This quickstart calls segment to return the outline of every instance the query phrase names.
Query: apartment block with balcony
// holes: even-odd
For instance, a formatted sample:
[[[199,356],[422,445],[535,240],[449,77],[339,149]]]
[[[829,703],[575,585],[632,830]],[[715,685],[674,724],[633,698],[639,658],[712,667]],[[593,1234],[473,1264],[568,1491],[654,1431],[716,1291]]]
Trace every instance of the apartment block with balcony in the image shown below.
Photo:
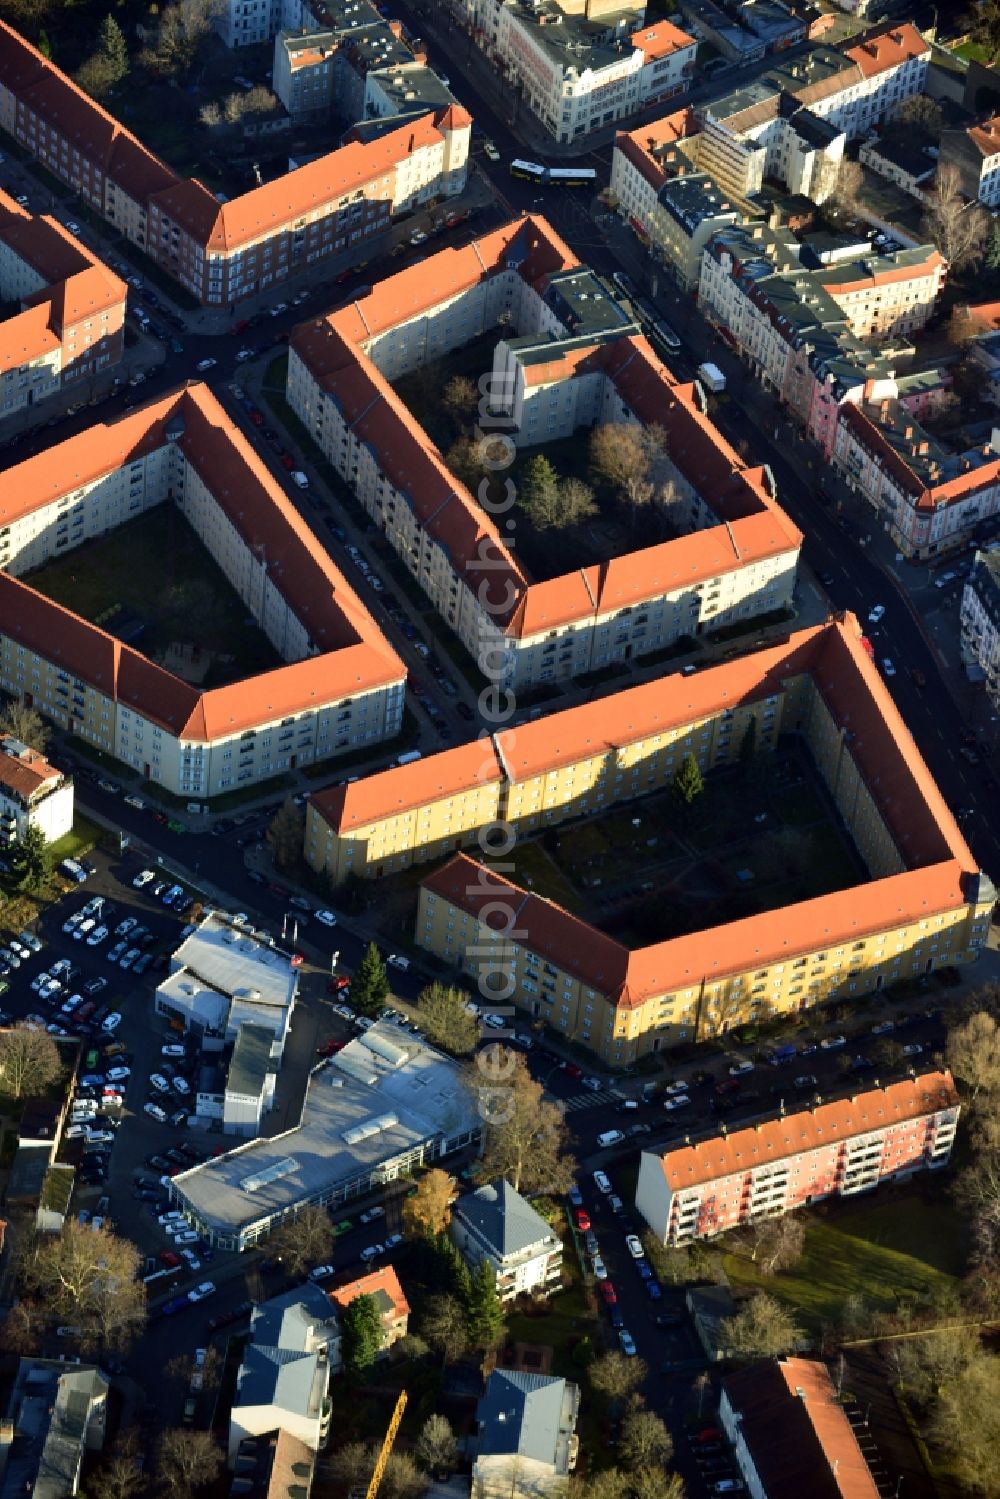
[[[733,1026],[857,997],[953,963],[975,961],[985,942],[996,891],[971,854],[863,644],[859,622],[849,615],[749,657],[661,683],[655,725],[633,742],[622,743],[605,726],[627,712],[612,713],[613,698],[599,704],[605,728],[591,728],[601,743],[582,754],[550,719],[548,738],[528,747],[536,777],[525,776],[525,797],[508,796],[508,820],[522,833],[665,785],[689,753],[704,773],[734,760],[750,717],[763,750],[782,732],[802,739],[870,875],[867,883],[744,919],[712,932],[697,931],[646,947],[630,948],[583,919],[459,852],[421,883],[414,939],[451,969],[488,987],[500,987],[516,1010],[590,1049],[608,1065],[628,1066],[645,1053],[722,1034]]]
[[[964,586],[961,607],[961,652],[966,665],[980,672],[988,695],[995,708],[1000,712],[1000,544],[995,544],[985,550],[976,552],[972,572]]]
[[[230,1416],[228,1446],[229,1465],[233,1466],[242,1441],[280,1429],[299,1439],[314,1453],[324,1448],[330,1428],[331,1408],[328,1391],[331,1370],[340,1366],[340,1325],[330,1300],[319,1287],[309,1283],[253,1307],[249,1339],[242,1354]]]
[[[0,846],[8,846],[21,840],[29,826],[35,827],[44,836],[46,843],[53,843],[73,830],[74,792],[72,780],[47,762],[42,754],[9,735],[0,737]]]
[[[662,1243],[681,1246],[768,1217],[774,1217],[834,1196],[854,1196],[874,1189],[886,1181],[905,1179],[919,1171],[943,1169],[950,1157],[961,1109],[950,1072],[927,1073],[737,1130],[661,1152],[642,1152],[635,1207]]]
[[[780,508],[769,469],[745,464],[710,421],[697,386],[677,384],[608,289],[571,252],[545,220],[532,216],[513,221],[470,245],[438,254],[380,283],[368,296],[297,330],[290,345],[287,396],[292,407],[475,662],[489,661],[489,675],[504,689],[560,680],[661,649],[680,638],[790,605],[801,535]],[[666,435],[664,470],[681,502],[671,518],[687,527],[682,537],[545,580],[529,581],[502,529],[447,465],[390,383],[495,328],[497,340],[489,397],[492,421],[516,442],[573,430],[578,421],[627,421],[662,425]]]
[[[506,1304],[521,1294],[543,1299],[561,1287],[563,1243],[550,1226],[504,1178],[500,1178],[460,1197],[454,1204],[450,1232],[456,1245],[472,1271],[485,1261],[494,1268],[499,1299]]]

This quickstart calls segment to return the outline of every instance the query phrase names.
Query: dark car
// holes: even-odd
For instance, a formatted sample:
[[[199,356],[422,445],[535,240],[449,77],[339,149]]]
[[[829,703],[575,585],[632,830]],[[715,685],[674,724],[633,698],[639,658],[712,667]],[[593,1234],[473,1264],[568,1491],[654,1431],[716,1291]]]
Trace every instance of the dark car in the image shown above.
[[[170,1166],[171,1162],[159,1155],[154,1155],[146,1158],[146,1164],[158,1170],[162,1173],[167,1171]]]
[[[174,1297],[163,1305],[161,1312],[163,1316],[171,1316],[189,1304],[187,1294]]]

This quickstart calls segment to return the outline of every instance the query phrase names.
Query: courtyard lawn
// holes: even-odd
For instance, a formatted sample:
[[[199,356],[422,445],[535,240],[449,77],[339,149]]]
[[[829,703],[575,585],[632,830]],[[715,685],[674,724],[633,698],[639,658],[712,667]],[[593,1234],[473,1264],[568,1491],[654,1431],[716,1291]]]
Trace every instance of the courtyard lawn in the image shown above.
[[[513,1312],[507,1320],[507,1343],[523,1342],[551,1346],[553,1350],[552,1375],[578,1380],[581,1370],[573,1363],[572,1350],[583,1337],[589,1337],[596,1344],[595,1334],[599,1331],[593,1314],[588,1311],[586,1295],[568,1245],[564,1258],[564,1272],[573,1275],[573,1284],[541,1305],[538,1315],[525,1312]]]
[[[954,1285],[964,1269],[967,1241],[964,1223],[943,1192],[924,1198],[921,1182],[899,1188],[885,1188],[881,1195],[850,1203],[832,1203],[822,1217],[814,1213],[809,1219],[803,1256],[797,1266],[769,1277],[748,1259],[731,1253],[723,1255],[723,1266],[734,1287],[766,1291],[795,1311],[807,1330],[816,1331],[823,1322],[835,1319],[848,1296],[859,1295],[879,1309],[893,1309],[901,1302],[919,1302]]]
[[[525,885],[535,893],[556,902],[572,912],[580,912],[581,904],[578,894],[557,865],[538,841],[518,843],[512,857],[516,869],[511,878],[520,885]]]
[[[130,641],[141,654],[162,662],[172,643],[199,651],[208,643],[213,655],[201,685],[213,687],[277,668],[283,663],[188,522],[172,504],[162,504],[99,539],[88,542],[26,576],[26,581],[37,591],[115,635],[128,622],[145,627]]]

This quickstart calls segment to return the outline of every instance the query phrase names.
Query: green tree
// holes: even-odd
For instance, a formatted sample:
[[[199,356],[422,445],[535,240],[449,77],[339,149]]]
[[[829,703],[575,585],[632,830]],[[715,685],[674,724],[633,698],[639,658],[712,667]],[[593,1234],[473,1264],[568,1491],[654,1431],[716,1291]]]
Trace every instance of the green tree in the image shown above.
[[[456,1056],[466,1056],[474,1052],[479,1036],[479,1026],[476,1016],[468,1009],[469,997],[466,991],[435,982],[423,990],[418,998],[422,1025],[429,1039],[436,1045]]]
[[[690,752],[684,759],[673,777],[672,790],[675,798],[683,807],[690,808],[694,802],[704,792],[704,780],[697,761]]]
[[[474,1347],[491,1351],[499,1345],[505,1333],[504,1311],[497,1292],[495,1272],[488,1262],[482,1261],[472,1275],[471,1293],[466,1303],[466,1316],[470,1342]]]
[[[386,966],[376,943],[371,941],[351,981],[350,997],[352,1007],[367,1016],[375,1016],[384,1005],[390,989]]]
[[[996,271],[1000,269],[1000,221],[992,220],[988,234],[984,256],[985,265],[990,270]]]
[[[121,27],[112,15],[108,14],[101,23],[98,32],[98,51],[106,58],[115,77],[116,82],[124,78],[129,72],[130,64],[127,43]]]
[[[548,512],[558,503],[559,485],[559,475],[549,460],[542,454],[537,454],[526,463],[520,478],[518,497],[522,508],[531,516]]]
[[[972,39],[986,50],[988,63],[993,63],[1000,54],[1000,0],[977,0],[971,12]]]
[[[12,850],[12,865],[19,884],[22,888],[37,889],[49,878],[52,870],[52,859],[43,831],[34,824],[29,823],[19,841]]]
[[[291,797],[287,797],[266,830],[266,842],[275,866],[280,869],[292,868],[302,856],[304,830],[304,818]]]
[[[343,1362],[353,1379],[361,1380],[373,1366],[383,1346],[383,1326],[376,1301],[373,1296],[365,1294],[355,1297],[341,1315]]]
[[[537,529],[560,529],[576,524],[599,512],[591,486],[581,479],[573,476],[568,476],[538,496],[530,511],[531,519]]]

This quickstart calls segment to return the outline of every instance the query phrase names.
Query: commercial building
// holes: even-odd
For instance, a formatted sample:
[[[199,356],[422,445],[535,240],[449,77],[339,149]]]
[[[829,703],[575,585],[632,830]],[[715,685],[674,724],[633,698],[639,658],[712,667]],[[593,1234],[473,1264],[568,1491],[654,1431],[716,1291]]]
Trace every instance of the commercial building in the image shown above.
[[[277,1064],[271,1060],[275,1033],[269,1026],[243,1021],[239,1027],[226,1079],[222,1107],[223,1133],[253,1137],[259,1134],[264,1113],[272,1106]]]
[[[871,1472],[841,1398],[826,1366],[818,1361],[790,1357],[773,1362],[755,1364],[723,1378],[719,1408],[719,1422],[731,1444],[747,1492],[754,1499],[798,1499],[807,1492],[814,1499],[876,1499],[882,1491]]]
[[[663,17],[643,27],[644,9],[641,5],[573,4],[547,0],[463,0],[468,23],[478,43],[514,86],[523,92],[524,101],[556,142],[578,141],[591,132],[681,92],[694,72],[697,40]]]
[[[261,1437],[277,1428],[297,1439],[313,1452],[322,1449],[328,1436],[331,1412],[328,1395],[331,1370],[340,1364],[340,1326],[327,1298],[317,1286],[308,1283],[253,1307],[249,1340],[244,1350],[230,1416],[228,1451],[230,1467],[234,1465],[240,1445],[247,1437]]]
[[[385,1265],[345,1285],[336,1288],[329,1293],[330,1300],[339,1313],[343,1313],[360,1295],[373,1298],[382,1326],[381,1356],[385,1356],[396,1342],[407,1335],[410,1308],[395,1271],[391,1265]]]
[[[20,1358],[0,1437],[0,1496],[5,1499],[31,1494],[34,1499],[64,1499],[79,1492],[81,1471],[85,1452],[100,1451],[104,1442],[107,1414],[108,1380],[96,1366],[37,1358]]]
[[[964,586],[961,605],[961,648],[964,661],[981,672],[986,691],[995,709],[1000,710],[1000,543],[976,553],[972,571]]]
[[[29,825],[41,832],[47,843],[53,843],[73,830],[74,792],[72,780],[50,764],[42,754],[10,736],[0,736],[0,848],[21,842]]]
[[[338,1055],[315,1067],[310,1077],[299,1122],[279,1135],[247,1142],[225,1155],[172,1178],[171,1197],[209,1242],[225,1249],[245,1250],[306,1205],[339,1205],[362,1196],[405,1173],[479,1142],[483,1122],[456,1064],[389,1022],[381,1022],[348,1044]]]
[[[971,200],[980,202],[990,209],[1000,207],[1000,116],[994,115],[978,124],[958,129],[948,129],[942,132],[939,148],[938,167],[953,167],[957,171],[961,192]]]
[[[574,801],[577,813],[597,811],[612,798],[636,797],[667,785],[687,754],[695,758],[703,774],[736,761],[751,722],[759,751],[766,754],[782,733],[799,735],[870,874],[868,883],[633,950],[580,918],[459,853],[422,881],[415,930],[417,943],[492,992],[501,988],[506,1002],[594,1051],[607,1065],[626,1066],[646,1052],[723,1033],[732,1026],[856,997],[952,963],[974,961],[985,944],[996,891],[978,867],[863,643],[859,623],[848,616],[793,634],[786,642],[696,674],[662,679],[659,703],[642,734],[622,745],[613,725],[625,719],[614,697],[601,702],[601,730],[585,753],[554,728],[550,735],[548,801],[554,808]],[[544,828],[553,820],[540,798],[534,808]]]
[[[503,1177],[459,1197],[452,1209],[451,1236],[472,1271],[486,1261],[494,1270],[500,1302],[508,1302],[523,1294],[544,1298],[561,1287],[563,1243],[550,1226]]]
[[[542,219],[527,216],[464,247],[444,250],[379,284],[367,297],[297,328],[290,345],[287,399],[476,663],[488,660],[490,674],[504,689],[560,680],[660,649],[679,639],[790,605],[801,535],[779,507],[769,469],[745,464],[710,421],[698,386],[676,384],[620,304]],[[670,517],[687,535],[544,581],[532,581],[508,544],[502,527],[451,471],[390,383],[495,328],[498,335],[490,394],[491,422],[518,443],[568,434],[580,423],[627,421],[661,424],[666,436],[663,476],[676,500]]]
[[[0,420],[113,367],[122,357],[127,285],[52,217],[33,215],[0,191],[0,304],[18,307],[0,324]]]
[[[263,1058],[264,1065],[280,1063],[297,995],[298,971],[288,954],[255,937],[221,913],[209,912],[172,953],[167,977],[156,987],[153,1011],[169,1020],[178,1031],[196,1036],[204,1050],[218,1052],[228,1045],[239,1047],[242,1031],[249,1026],[252,1033],[246,1044],[247,1066],[255,1075],[258,1069],[251,1056]],[[249,1123],[235,1107],[229,1124]],[[237,1090],[238,1098],[255,1091],[249,1086]],[[268,1037],[266,1049],[258,1032]]]
[[[176,796],[208,797],[392,738],[402,723],[405,670],[352,590],[257,454],[206,387],[193,384],[112,422],[99,424],[7,469],[0,478],[0,686],[54,722]],[[227,686],[201,689],[112,635],[33,589],[23,575],[164,502],[174,504],[191,525],[285,665]]]
[[[568,1475],[575,1466],[579,1443],[576,1430],[580,1401],[580,1387],[562,1378],[511,1369],[493,1369],[476,1409],[476,1434],[470,1439],[473,1450],[472,1490],[478,1499],[564,1499]]]
[[[358,140],[224,203],[196,179],[182,179],[13,29],[0,21],[0,123],[36,161],[80,195],[82,201],[149,256],[206,306],[231,306],[386,230],[392,217],[434,197],[460,192],[465,184],[471,117],[457,106],[423,115],[362,144]],[[272,0],[237,0],[238,5],[270,4]]]
[[[941,1169],[948,1163],[961,1109],[950,1073],[943,1070],[876,1087],[849,1098],[823,1103],[748,1127],[660,1152],[642,1151],[635,1207],[661,1242],[679,1246],[767,1217],[778,1216],[833,1196],[853,1196],[925,1169]]]
[[[895,401],[885,398],[841,405],[829,458],[849,486],[867,499],[880,523],[906,558],[926,562],[966,547],[1000,511],[1000,429],[994,427],[990,442],[980,442],[959,452],[945,446]]]

